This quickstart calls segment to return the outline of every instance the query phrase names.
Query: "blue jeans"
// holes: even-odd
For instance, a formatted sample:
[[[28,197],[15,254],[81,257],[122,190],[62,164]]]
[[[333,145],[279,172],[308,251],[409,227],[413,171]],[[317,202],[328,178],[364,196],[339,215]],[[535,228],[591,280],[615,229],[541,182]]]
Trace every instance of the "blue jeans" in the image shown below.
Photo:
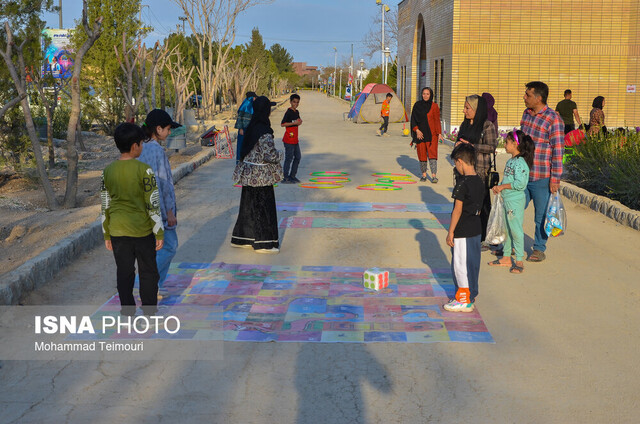
[[[525,208],[528,207],[530,200],[533,200],[535,211],[535,232],[533,249],[543,252],[546,250],[546,245],[548,237],[544,229],[544,224],[547,205],[551,194],[549,186],[550,181],[549,177],[535,181],[530,181],[525,190]],[[508,254],[509,252],[504,252]]]
[[[238,132],[236,147],[236,162],[237,164],[240,160],[240,157],[243,139],[244,137],[245,136],[239,133]]]
[[[161,287],[166,279],[171,262],[177,251],[178,245],[178,240],[175,227],[174,229],[164,229],[164,241],[163,248],[156,252],[156,258],[157,266],[160,278],[157,286]]]
[[[299,144],[292,144],[284,143],[285,151],[285,156],[283,169],[285,178],[295,178],[301,157],[301,153],[300,149]]]

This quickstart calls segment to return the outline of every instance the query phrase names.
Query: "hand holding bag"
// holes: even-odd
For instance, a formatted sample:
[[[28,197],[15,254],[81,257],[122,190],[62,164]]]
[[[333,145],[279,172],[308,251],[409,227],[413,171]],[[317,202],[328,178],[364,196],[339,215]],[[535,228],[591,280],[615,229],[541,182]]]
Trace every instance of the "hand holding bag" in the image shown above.
[[[567,223],[566,212],[558,190],[556,193],[551,195],[547,206],[545,223],[544,228],[547,236],[555,237],[565,234]]]
[[[501,193],[499,193],[493,198],[491,211],[488,218],[487,228],[485,240],[487,243],[495,245],[503,243],[506,239],[506,225],[504,204]]]

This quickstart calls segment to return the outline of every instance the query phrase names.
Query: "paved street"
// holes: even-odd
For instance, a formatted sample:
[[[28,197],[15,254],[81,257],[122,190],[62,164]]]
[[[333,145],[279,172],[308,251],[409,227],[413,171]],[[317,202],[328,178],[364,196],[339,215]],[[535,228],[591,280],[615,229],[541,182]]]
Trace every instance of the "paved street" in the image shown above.
[[[526,262],[523,275],[510,275],[508,269],[485,266],[494,257],[484,252],[477,306],[496,343],[271,343],[225,342],[223,361],[47,361],[4,361],[0,370],[0,423],[313,423],[622,423],[636,422],[640,375],[635,356],[640,350],[640,297],[639,278],[640,234],[582,206],[567,202],[568,234],[549,241],[546,261],[535,265]],[[404,268],[449,267],[450,253],[443,230],[426,228],[394,229],[281,229],[281,252],[277,255],[259,255],[244,249],[233,249],[228,245],[238,209],[240,190],[231,184],[234,161],[213,159],[177,184],[180,247],[175,262],[223,262],[238,264],[312,265]],[[303,90],[300,111],[304,123],[300,128],[302,160],[298,176],[302,178],[315,171],[347,171],[353,182],[336,190],[316,190],[281,184],[275,191],[279,202],[312,202],[449,203],[452,188],[451,167],[447,158],[452,148],[440,144],[438,184],[420,183],[389,192],[355,190],[357,184],[373,183],[372,172],[418,173],[419,166],[409,138],[401,136],[402,124],[390,124],[390,137],[376,137],[377,126],[342,121],[347,104]],[[101,305],[115,293],[115,265],[111,253],[100,247],[82,256],[46,286],[29,295],[25,305]],[[422,218],[433,215],[414,212],[285,212],[278,216],[381,218]],[[525,214],[526,249],[532,245],[533,206]],[[279,125],[284,109],[273,112],[272,125],[279,139],[283,133]],[[507,156],[500,154],[498,171],[502,172]]]

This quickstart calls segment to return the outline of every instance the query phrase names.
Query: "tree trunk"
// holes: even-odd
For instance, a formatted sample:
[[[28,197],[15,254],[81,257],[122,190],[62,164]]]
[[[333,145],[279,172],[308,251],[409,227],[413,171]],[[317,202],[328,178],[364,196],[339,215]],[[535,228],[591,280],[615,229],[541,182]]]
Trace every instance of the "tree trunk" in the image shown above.
[[[155,69],[154,70],[152,76],[152,81],[151,100],[152,108],[155,109],[157,104],[156,101],[156,79],[157,73]]]
[[[26,97],[20,102],[24,112],[28,135],[31,140],[37,166],[38,174],[42,184],[49,209],[54,210],[60,209],[46,171],[41,147],[32,117],[30,107]]]
[[[160,109],[164,110],[166,107],[166,82],[164,78],[163,71],[159,72],[160,86]]]
[[[101,34],[103,17],[99,17],[93,24],[93,28],[90,29],[87,22],[87,0],[83,0],[83,6],[82,21],[85,32],[88,38],[78,50],[76,54],[73,73],[70,84],[71,88],[71,113],[68,125],[67,134],[67,177],[64,204],[65,208],[72,208],[76,206],[76,202],[78,179],[78,155],[76,147],[77,137],[77,132],[81,108],[80,101],[80,75],[84,56]]]
[[[48,160],[49,165],[49,169],[53,169],[55,165],[55,154],[53,140],[53,114],[50,107],[45,106],[47,125],[46,131],[47,135],[48,153],[49,157]]]

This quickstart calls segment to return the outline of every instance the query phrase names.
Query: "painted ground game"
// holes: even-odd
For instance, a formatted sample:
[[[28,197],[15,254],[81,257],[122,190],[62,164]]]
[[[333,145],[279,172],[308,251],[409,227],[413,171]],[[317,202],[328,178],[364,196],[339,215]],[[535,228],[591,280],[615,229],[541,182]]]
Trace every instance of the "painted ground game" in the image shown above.
[[[463,314],[444,311],[441,306],[454,291],[450,269],[406,268],[390,268],[390,286],[378,292],[363,288],[362,274],[366,268],[329,266],[304,266],[300,267],[217,263],[172,263],[170,274],[160,292],[164,297],[160,303],[164,314],[170,314],[172,308],[189,306],[220,311],[209,316],[219,321],[221,313],[224,341],[275,342],[400,342],[419,343],[442,342],[477,342],[494,343],[493,339],[478,312]],[[117,295],[104,305],[108,308],[120,304]]]

